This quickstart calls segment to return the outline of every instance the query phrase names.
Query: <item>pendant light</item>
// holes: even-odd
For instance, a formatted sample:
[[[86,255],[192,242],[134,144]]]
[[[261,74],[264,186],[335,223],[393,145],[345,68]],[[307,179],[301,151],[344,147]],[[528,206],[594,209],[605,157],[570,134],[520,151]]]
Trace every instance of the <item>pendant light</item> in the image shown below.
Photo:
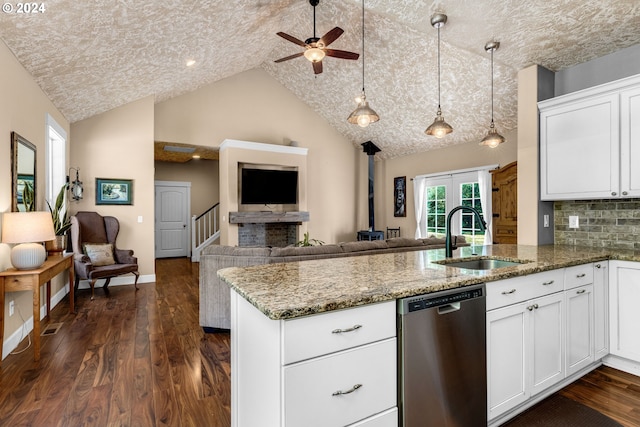
[[[493,80],[494,68],[494,61],[493,57],[494,51],[498,49],[501,43],[494,41],[490,41],[485,44],[484,50],[491,53],[491,121],[488,133],[481,141],[479,145],[495,148],[500,144],[505,142],[506,140],[503,136],[498,133],[495,127],[494,120],[494,84]]]
[[[353,111],[347,119],[348,122],[352,124],[356,124],[363,128],[368,126],[371,123],[377,122],[380,119],[378,114],[371,108],[366,100],[365,87],[365,57],[364,53],[365,33],[365,27],[364,12],[365,14],[364,0],[362,0],[362,94],[355,99],[358,104],[357,108]]]
[[[438,90],[438,108],[436,117],[434,121],[425,131],[426,135],[434,136],[438,138],[441,138],[450,133],[453,132],[453,128],[445,121],[442,115],[441,107],[440,103],[441,99],[440,68],[440,29],[447,21],[447,15],[440,13],[436,13],[431,18],[431,25],[437,29],[438,35]]]

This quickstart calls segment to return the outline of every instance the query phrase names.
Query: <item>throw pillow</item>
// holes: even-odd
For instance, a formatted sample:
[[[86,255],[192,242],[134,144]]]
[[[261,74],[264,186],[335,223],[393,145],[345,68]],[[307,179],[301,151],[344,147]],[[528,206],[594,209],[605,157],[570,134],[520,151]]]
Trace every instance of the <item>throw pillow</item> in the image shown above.
[[[91,262],[94,266],[100,266],[111,265],[115,264],[115,260],[113,254],[113,245],[108,243],[101,244],[87,243],[83,245],[84,253],[90,258]]]

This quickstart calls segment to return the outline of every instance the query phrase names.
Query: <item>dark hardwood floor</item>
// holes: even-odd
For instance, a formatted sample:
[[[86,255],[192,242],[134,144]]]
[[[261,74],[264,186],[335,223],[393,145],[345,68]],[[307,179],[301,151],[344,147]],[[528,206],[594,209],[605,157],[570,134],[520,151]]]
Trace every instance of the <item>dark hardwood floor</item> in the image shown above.
[[[112,287],[107,295],[98,287],[94,301],[89,301],[89,290],[77,292],[77,315],[69,315],[67,300],[56,306],[44,324],[63,322],[58,334],[42,337],[42,356],[40,362],[34,362],[32,348],[20,354],[7,356],[0,366],[0,426],[145,426],[230,426],[230,393],[229,334],[204,334],[198,322],[198,265],[183,258],[158,260],[156,264],[157,283],[141,284],[137,293],[132,286]],[[563,395],[589,406],[627,426],[640,426],[640,378],[606,367],[602,367],[560,391]]]
[[[156,283],[141,284],[137,293],[133,286],[110,287],[108,296],[97,287],[95,300],[90,302],[90,291],[78,291],[76,316],[68,314],[68,299],[62,302],[52,310],[48,323],[64,322],[57,335],[41,337],[42,353],[40,362],[34,362],[32,348],[21,354],[8,356],[0,366],[0,426],[215,426],[230,427],[230,397],[229,334],[204,334],[198,322],[198,266],[183,258],[159,260],[156,265]],[[18,348],[22,348],[28,343],[24,342]]]

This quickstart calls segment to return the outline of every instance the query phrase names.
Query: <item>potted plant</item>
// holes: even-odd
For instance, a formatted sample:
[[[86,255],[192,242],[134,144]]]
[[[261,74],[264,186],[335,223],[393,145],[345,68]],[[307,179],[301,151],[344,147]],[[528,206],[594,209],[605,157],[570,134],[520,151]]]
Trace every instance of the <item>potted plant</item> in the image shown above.
[[[52,216],[53,223],[56,240],[45,242],[46,249],[50,252],[62,252],[65,248],[67,230],[72,226],[66,209],[65,203],[66,185],[63,185],[58,194],[53,208],[49,202],[50,201],[46,201]]]
[[[304,239],[296,243],[296,246],[308,246],[323,245],[324,243],[325,242],[317,239],[310,239],[309,237],[309,233],[307,232],[305,233],[304,234]]]

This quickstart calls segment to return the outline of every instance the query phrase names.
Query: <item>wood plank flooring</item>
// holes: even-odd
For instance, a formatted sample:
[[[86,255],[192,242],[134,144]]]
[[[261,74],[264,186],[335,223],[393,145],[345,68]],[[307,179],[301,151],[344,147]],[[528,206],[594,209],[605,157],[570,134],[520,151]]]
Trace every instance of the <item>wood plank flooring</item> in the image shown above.
[[[211,426],[230,427],[230,397],[229,334],[204,334],[198,322],[198,266],[183,258],[159,260],[156,265],[157,283],[141,284],[137,293],[133,286],[111,287],[107,296],[99,287],[94,301],[90,301],[90,291],[79,291],[77,298],[77,315],[69,315],[67,299],[55,307],[47,323],[64,322],[56,335],[41,337],[42,353],[40,362],[34,362],[32,347],[18,355],[9,355],[0,366],[0,426]],[[27,346],[26,339],[18,348]]]
[[[78,291],[76,316],[69,314],[66,300],[58,305],[44,324],[64,322],[58,334],[41,337],[42,355],[40,362],[34,362],[32,347],[18,355],[10,355],[0,364],[0,426],[60,426],[159,426],[230,427],[230,393],[229,334],[204,334],[198,322],[198,264],[193,264],[186,258],[157,260],[156,265],[156,283],[142,284],[136,293],[132,286],[112,287],[107,295],[98,287],[94,301],[89,300],[89,291]],[[629,427],[640,426],[640,378],[606,367],[601,367],[561,391],[563,395],[589,406]],[[26,338],[19,348],[26,346]]]

